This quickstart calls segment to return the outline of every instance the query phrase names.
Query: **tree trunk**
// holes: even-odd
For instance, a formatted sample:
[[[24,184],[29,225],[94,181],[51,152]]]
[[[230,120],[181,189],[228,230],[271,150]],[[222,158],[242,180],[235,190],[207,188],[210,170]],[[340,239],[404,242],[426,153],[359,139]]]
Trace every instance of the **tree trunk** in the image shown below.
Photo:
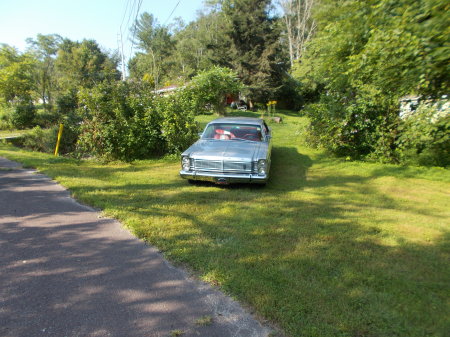
[[[315,22],[311,17],[313,5],[314,6],[318,0],[279,0],[279,5],[283,8],[284,14],[284,22],[285,22],[291,66],[293,65],[295,61],[300,59],[305,51],[306,45],[314,33],[316,26]]]
[[[217,112],[217,114],[221,116],[225,116],[226,115],[226,111],[225,106],[223,103],[224,102],[219,102],[219,104],[217,104],[215,108]]]

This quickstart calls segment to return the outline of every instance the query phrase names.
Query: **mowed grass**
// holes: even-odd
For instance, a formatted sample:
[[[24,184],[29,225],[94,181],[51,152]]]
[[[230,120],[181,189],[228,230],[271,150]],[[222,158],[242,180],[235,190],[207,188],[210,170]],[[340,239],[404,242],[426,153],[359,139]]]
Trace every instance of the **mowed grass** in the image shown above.
[[[12,137],[16,137],[24,135],[30,132],[31,130],[29,129],[27,130],[0,130],[0,140],[1,138]]]
[[[450,329],[450,197],[450,175],[448,170],[435,168],[418,168],[358,162],[348,162],[333,158],[320,151],[308,148],[304,143],[305,119],[286,112],[282,124],[271,123],[274,135],[273,161],[270,182],[264,187],[243,185],[219,186],[203,183],[192,185],[178,177],[179,160],[175,158],[119,163],[102,164],[92,161],[80,161],[24,151],[5,145],[0,146],[0,155],[36,167],[69,188],[75,197],[85,203],[101,208],[106,215],[119,219],[137,235],[160,249],[169,260],[189,268],[199,277],[254,308],[259,315],[277,324],[289,336],[447,336]],[[200,116],[199,121],[204,124],[215,116]]]

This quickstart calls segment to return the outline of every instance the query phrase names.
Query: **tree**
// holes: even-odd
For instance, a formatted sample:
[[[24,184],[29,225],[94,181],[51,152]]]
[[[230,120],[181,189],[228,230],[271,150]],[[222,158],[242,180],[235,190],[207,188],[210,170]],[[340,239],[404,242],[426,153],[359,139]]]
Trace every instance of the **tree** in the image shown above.
[[[232,29],[230,21],[227,19],[226,15],[222,9],[222,5],[223,1],[219,0],[214,0],[212,1],[205,1],[205,7],[203,11],[199,13],[198,19],[196,20],[194,24],[196,28],[196,37],[200,43],[200,47],[198,50],[200,60],[207,60],[211,64],[229,68],[232,68],[231,59],[231,39],[229,33]]]
[[[4,103],[10,104],[20,100],[31,101],[33,85],[33,72],[35,65],[35,59],[28,53],[21,54],[13,47],[3,44],[0,48],[0,100]]]
[[[283,18],[284,24],[285,24],[291,67],[294,65],[294,61],[298,61],[304,52],[308,41],[310,40],[314,33],[316,28],[316,23],[312,16],[312,10],[318,0],[279,0],[278,2],[284,13]]]
[[[450,51],[446,41],[449,32],[448,23],[448,3],[441,0],[431,0],[418,2],[381,0],[373,0],[364,2],[353,0],[338,2],[330,0],[321,0],[321,5],[315,16],[319,27],[294,75],[307,87],[315,87],[321,90],[319,102],[311,106],[307,111],[311,119],[311,134],[315,142],[339,154],[359,157],[368,155],[387,160],[395,160],[396,140],[399,135],[398,122],[398,101],[400,97],[409,94],[437,97],[448,93],[450,84],[448,66],[450,59]]]
[[[230,52],[231,58],[231,63],[241,79],[248,88],[248,99],[251,106],[253,100],[265,102],[274,96],[276,90],[280,85],[281,79],[281,75],[284,71],[282,61],[277,57],[280,53],[279,36],[279,30],[277,29],[276,20],[269,16],[271,0],[225,0],[222,5],[223,11],[227,19],[230,23],[230,28],[228,32],[231,42]]]
[[[196,21],[192,22],[185,27],[182,23],[174,33],[175,48],[173,54],[173,69],[171,69],[171,78],[174,79],[181,76],[182,80],[188,80],[197,74],[199,71],[209,69],[214,65],[226,66],[230,67],[227,51],[229,50],[229,40],[225,29],[226,23],[221,12],[212,11],[208,13],[204,12],[200,13]]]
[[[64,39],[60,44],[55,62],[58,73],[58,83],[61,89],[66,90],[76,87],[90,88],[99,83],[106,81],[116,80],[120,77],[117,69],[118,61],[117,55],[109,55],[101,50],[96,41],[92,40],[84,40],[81,42],[74,42],[68,39]]]
[[[155,96],[147,83],[129,81],[127,82],[119,82],[103,83],[91,89],[82,89],[79,94],[82,114],[86,116],[81,126],[81,132],[78,144],[79,152],[109,159],[117,159],[127,161],[154,157],[168,153],[179,153],[194,141],[198,132],[194,117],[192,106],[192,101],[187,98],[184,92],[179,92],[167,97]]]
[[[191,80],[189,87],[193,94],[193,97],[198,104],[199,107],[203,107],[209,103],[219,115],[225,115],[225,98],[226,94],[234,94],[243,89],[243,85],[239,80],[237,74],[233,71],[227,68],[214,66],[212,69],[201,72]]]
[[[56,88],[55,64],[55,60],[59,44],[63,40],[60,36],[55,34],[51,35],[46,35],[38,34],[36,40],[30,38],[26,40],[29,45],[29,51],[34,55],[37,60],[37,64],[34,79],[36,90],[43,103],[45,109],[48,109],[48,105],[51,106],[53,102],[53,98]]]
[[[172,79],[176,79],[176,77],[180,77],[184,80],[187,80],[198,72],[199,69],[204,46],[199,40],[197,34],[196,25],[195,23],[185,26],[183,21],[180,20],[174,35],[175,46],[173,55],[172,55],[174,63],[169,75]]]
[[[142,52],[137,54],[130,62],[129,66],[131,75],[141,80],[147,78],[151,77],[150,82],[154,82],[155,90],[159,87],[161,80],[168,70],[168,62],[173,51],[174,43],[167,27],[159,24],[152,14],[145,12],[144,11],[131,29],[135,37],[134,42]]]
[[[0,102],[10,108],[6,118],[11,127],[18,128],[25,128],[31,126],[35,117],[35,109],[32,98],[33,82],[33,73],[35,68],[36,60],[28,53],[21,54],[14,48],[7,45],[2,45],[0,49]]]

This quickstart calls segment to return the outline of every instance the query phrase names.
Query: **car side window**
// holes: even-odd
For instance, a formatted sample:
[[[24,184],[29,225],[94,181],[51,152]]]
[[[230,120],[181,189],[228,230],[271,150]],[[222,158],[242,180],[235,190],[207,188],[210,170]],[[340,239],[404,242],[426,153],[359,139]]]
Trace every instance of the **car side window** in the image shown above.
[[[214,126],[210,125],[208,125],[208,126],[203,134],[203,137],[201,138],[205,139],[209,138],[213,138],[215,133]]]

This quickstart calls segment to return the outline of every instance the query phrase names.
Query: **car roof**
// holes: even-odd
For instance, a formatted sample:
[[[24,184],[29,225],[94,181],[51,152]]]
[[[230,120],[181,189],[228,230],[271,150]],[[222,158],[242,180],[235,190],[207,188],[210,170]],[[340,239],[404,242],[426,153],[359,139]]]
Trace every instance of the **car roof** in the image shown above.
[[[258,124],[263,124],[263,120],[258,118],[244,117],[223,117],[214,120],[209,123],[210,124],[223,123],[236,123],[253,125]]]

